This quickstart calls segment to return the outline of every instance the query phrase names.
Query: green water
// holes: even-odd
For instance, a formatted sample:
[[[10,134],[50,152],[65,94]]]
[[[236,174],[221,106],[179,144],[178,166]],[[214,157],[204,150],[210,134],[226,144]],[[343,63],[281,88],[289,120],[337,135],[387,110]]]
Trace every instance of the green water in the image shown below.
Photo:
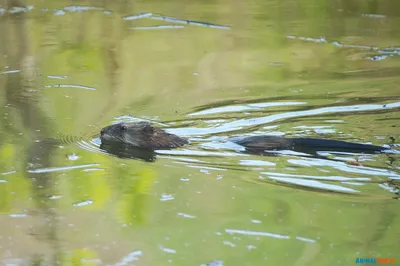
[[[0,6],[0,258],[3,265],[330,265],[354,265],[357,258],[393,258],[398,261],[400,221],[399,189],[400,183],[399,145],[400,74],[400,2],[393,0],[300,1],[280,0],[246,1],[2,1]],[[119,158],[100,149],[98,135],[101,128],[113,122],[147,120],[189,139],[191,144],[176,150],[158,152],[153,162],[136,159]],[[285,152],[268,156],[247,155],[224,142],[229,136],[274,134],[292,137],[315,137],[392,146],[392,154],[324,154],[324,159]]]

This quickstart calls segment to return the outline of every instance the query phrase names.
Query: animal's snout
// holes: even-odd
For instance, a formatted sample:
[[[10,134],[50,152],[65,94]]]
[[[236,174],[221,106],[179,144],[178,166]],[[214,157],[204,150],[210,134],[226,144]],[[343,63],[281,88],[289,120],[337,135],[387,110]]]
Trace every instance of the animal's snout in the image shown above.
[[[103,137],[104,133],[105,133],[105,129],[103,129],[105,128],[101,129],[100,134],[100,138]]]

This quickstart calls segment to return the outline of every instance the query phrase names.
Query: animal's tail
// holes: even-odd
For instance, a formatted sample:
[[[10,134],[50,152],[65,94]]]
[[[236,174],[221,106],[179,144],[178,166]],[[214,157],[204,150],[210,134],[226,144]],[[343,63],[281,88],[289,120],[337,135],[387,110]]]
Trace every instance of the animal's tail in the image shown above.
[[[381,152],[388,149],[384,147],[375,145],[355,143],[335,140],[318,139],[312,138],[294,138],[294,149],[299,148],[305,148],[319,150],[339,151],[358,152],[374,153]]]

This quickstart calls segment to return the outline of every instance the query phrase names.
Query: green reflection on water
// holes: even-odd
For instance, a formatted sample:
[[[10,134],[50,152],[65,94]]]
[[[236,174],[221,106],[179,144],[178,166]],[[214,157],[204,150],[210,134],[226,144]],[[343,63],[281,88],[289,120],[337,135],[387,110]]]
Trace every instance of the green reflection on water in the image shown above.
[[[223,119],[227,122],[245,118],[257,118],[274,114],[336,106],[391,103],[398,101],[399,52],[384,53],[384,49],[398,45],[400,1],[270,1],[243,2],[221,1],[160,2],[122,1],[87,2],[82,5],[103,7],[112,14],[99,10],[72,12],[65,8],[63,16],[56,12],[72,4],[65,1],[28,1],[34,8],[27,12],[3,14],[1,10],[23,3],[8,1],[0,6],[0,55],[0,67],[1,107],[0,173],[9,173],[0,177],[0,221],[4,235],[0,253],[4,260],[18,258],[28,261],[38,255],[31,265],[42,265],[46,261],[57,261],[64,265],[85,265],[81,258],[100,259],[107,265],[123,261],[133,250],[143,250],[138,265],[166,265],[170,259],[174,265],[200,264],[219,259],[228,265],[262,265],[266,263],[289,265],[326,265],[354,263],[356,257],[395,257],[399,245],[397,240],[399,208],[393,194],[378,186],[387,180],[387,176],[366,176],[372,181],[353,186],[335,181],[326,183],[359,189],[363,196],[305,190],[294,186],[282,186],[261,180],[260,172],[273,172],[296,175],[331,176],[366,178],[365,174],[349,173],[333,167],[303,167],[290,163],[291,156],[245,158],[271,162],[270,166],[239,167],[239,160],[229,157],[187,157],[201,161],[180,165],[174,157],[159,158],[153,163],[121,159],[79,148],[75,143],[47,143],[49,139],[58,140],[66,136],[77,136],[85,141],[118,116],[130,114],[139,118],[176,122],[176,126],[209,127],[212,119]],[[247,128],[235,133],[270,132],[262,126],[277,126],[273,130],[292,134],[319,136],[312,126],[330,125],[334,131],[323,137],[388,144],[390,135],[398,141],[398,110],[364,113],[337,113],[281,120],[270,124]],[[135,31],[128,28],[171,24],[165,21],[146,19],[123,21],[122,16],[148,12],[160,13],[166,16],[231,26],[231,31],[187,25],[182,29]],[[204,116],[194,119],[185,116],[199,108],[280,101],[305,101],[304,106],[285,106],[242,112]],[[398,157],[378,156],[361,162],[366,166],[399,172]],[[99,166],[31,174],[27,170],[88,164]],[[198,150],[203,139],[187,148]],[[66,158],[74,152],[80,157],[75,161]],[[226,229],[235,230],[249,234],[229,234]],[[333,126],[325,120],[343,120]],[[280,235],[283,239],[266,236],[260,233]],[[378,56],[387,55],[383,60],[372,60]],[[207,166],[225,170],[209,170]]]

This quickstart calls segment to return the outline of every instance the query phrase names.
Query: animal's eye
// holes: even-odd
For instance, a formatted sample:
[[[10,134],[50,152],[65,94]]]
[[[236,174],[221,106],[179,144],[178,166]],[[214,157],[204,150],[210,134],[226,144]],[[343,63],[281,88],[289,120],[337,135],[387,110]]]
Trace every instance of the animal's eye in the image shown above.
[[[126,130],[127,128],[128,127],[124,124],[121,124],[120,127],[121,130]]]

